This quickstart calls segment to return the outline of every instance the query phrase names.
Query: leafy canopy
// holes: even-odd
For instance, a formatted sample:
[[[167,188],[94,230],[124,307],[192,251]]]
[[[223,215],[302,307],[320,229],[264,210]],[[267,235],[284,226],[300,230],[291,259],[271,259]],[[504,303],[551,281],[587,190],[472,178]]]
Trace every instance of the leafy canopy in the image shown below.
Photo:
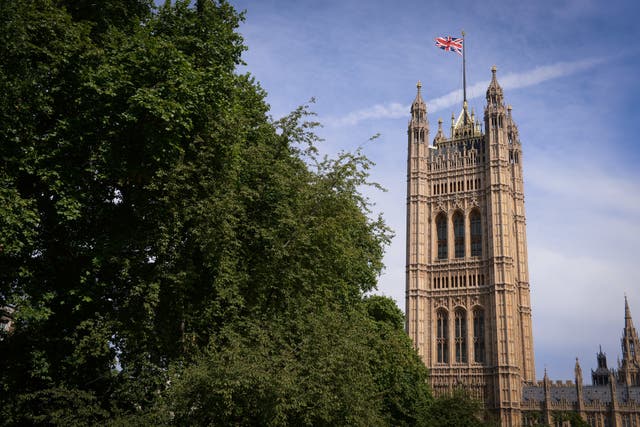
[[[389,298],[364,296],[375,287],[382,265],[383,248],[392,236],[381,218],[369,219],[368,202],[359,192],[372,165],[359,151],[332,158],[320,158],[307,106],[276,122],[269,117],[265,94],[251,76],[236,73],[245,46],[237,29],[244,17],[224,1],[171,1],[157,8],[148,0],[89,1],[85,0],[0,0],[0,171],[0,306],[15,306],[15,329],[0,336],[1,419],[8,425],[167,424],[372,425],[429,425],[431,399],[426,384],[427,373],[402,329],[403,315]]]

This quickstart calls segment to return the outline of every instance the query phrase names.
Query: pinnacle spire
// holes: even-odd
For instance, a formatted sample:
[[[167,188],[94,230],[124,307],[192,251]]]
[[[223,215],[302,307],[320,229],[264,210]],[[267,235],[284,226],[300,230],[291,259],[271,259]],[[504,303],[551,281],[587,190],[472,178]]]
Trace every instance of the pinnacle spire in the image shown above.
[[[628,302],[626,295],[625,296],[625,325],[621,342],[622,346],[623,360],[623,365],[627,364],[632,360],[636,363],[640,363],[640,352],[636,352],[640,347],[640,340],[638,337],[637,332],[633,324]]]
[[[422,97],[421,93],[422,85],[419,80],[416,85],[417,91],[416,96],[411,106],[411,114],[412,118],[411,121],[414,125],[419,123],[425,125],[423,124],[428,124],[427,119],[427,114],[426,105]]]
[[[551,386],[551,382],[548,376],[547,369],[545,366],[543,380],[544,388],[546,393],[549,392],[550,386]]]
[[[456,119],[454,114],[452,112],[452,123],[451,138],[457,138],[475,135],[479,134],[480,132],[479,128],[475,125],[475,115],[473,112],[470,116],[468,103],[465,99],[463,102],[463,107],[457,119]]]
[[[434,139],[434,145],[445,139],[445,136],[442,127],[443,120],[441,119],[442,118],[438,119],[438,129],[436,135]]]
[[[574,370],[576,382],[577,384],[580,383],[581,385],[582,381],[582,370],[579,361],[578,357],[576,357],[576,361]]]
[[[421,81],[418,81],[416,85],[417,91],[416,97],[415,98],[413,102],[413,104],[424,104],[424,102],[421,95],[422,84]]]
[[[497,67],[494,65],[491,69],[492,74],[492,78],[487,90],[486,94],[487,104],[499,105],[503,103],[503,91],[499,83],[498,83],[496,75],[497,71]]]

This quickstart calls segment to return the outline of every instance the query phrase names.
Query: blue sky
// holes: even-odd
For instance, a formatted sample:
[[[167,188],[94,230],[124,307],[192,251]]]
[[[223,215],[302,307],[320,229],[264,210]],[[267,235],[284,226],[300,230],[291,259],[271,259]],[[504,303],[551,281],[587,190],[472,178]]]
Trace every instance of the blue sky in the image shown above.
[[[267,92],[274,119],[315,97],[317,101],[313,106],[324,126],[318,133],[326,139],[321,148],[327,154],[354,149],[378,132],[381,137],[364,145],[364,153],[376,163],[371,176],[390,191],[365,190],[397,235],[385,255],[386,270],[380,280],[379,292],[395,299],[404,309],[406,153],[406,126],[418,79],[422,82],[433,139],[438,118],[443,118],[447,130],[452,112],[458,114],[462,101],[461,57],[434,48],[435,36],[466,33],[467,87],[470,104],[481,117],[492,64],[496,65],[507,103],[511,104],[523,147],[528,246],[537,378],[541,378],[546,367],[552,379],[572,379],[575,356],[580,358],[587,382],[600,344],[613,368],[620,353],[620,340],[624,319],[624,294],[628,296],[636,322],[640,327],[640,281],[638,249],[640,242],[640,142],[637,136],[640,123],[640,60],[638,11],[633,1],[460,1],[447,3],[424,1],[322,1],[230,0],[238,10],[246,10],[246,21],[240,28],[249,49],[244,55],[246,68]]]

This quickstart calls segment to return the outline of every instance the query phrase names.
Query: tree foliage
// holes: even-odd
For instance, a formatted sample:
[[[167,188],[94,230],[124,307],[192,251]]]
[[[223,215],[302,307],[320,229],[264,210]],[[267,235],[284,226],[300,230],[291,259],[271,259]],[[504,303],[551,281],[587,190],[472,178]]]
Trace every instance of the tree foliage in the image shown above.
[[[237,29],[243,17],[224,1],[171,1],[156,9],[149,0],[121,0],[108,2],[37,0],[0,0],[0,92],[0,302],[15,306],[15,330],[0,336],[1,419],[8,425],[154,424],[159,425],[257,424],[282,425],[428,425],[431,403],[424,367],[403,331],[403,315],[389,298],[364,296],[375,288],[390,233],[381,218],[369,219],[368,202],[359,192],[371,163],[358,151],[331,158],[318,157],[309,109],[302,107],[275,123],[269,116],[264,92],[250,76],[236,73],[244,46]]]
[[[571,427],[588,427],[589,425],[577,412],[554,411],[551,415],[552,421],[555,423],[563,423],[568,422]]]
[[[488,418],[480,402],[470,397],[464,389],[456,388],[450,394],[442,396],[435,400],[430,408],[430,414],[431,418],[430,425],[437,427],[455,427],[460,426],[477,427],[495,425],[490,421],[483,421],[483,419]]]

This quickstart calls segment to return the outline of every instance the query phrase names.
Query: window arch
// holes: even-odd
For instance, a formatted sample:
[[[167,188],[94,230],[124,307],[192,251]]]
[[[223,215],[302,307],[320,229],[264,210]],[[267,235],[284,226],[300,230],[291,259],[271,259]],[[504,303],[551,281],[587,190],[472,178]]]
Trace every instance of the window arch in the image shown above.
[[[455,359],[456,363],[467,363],[467,347],[466,338],[467,332],[466,317],[466,313],[464,309],[458,308],[455,312]]]
[[[465,247],[464,236],[465,232],[464,227],[464,218],[461,212],[458,211],[454,214],[453,219],[454,234],[455,254],[455,258],[463,258],[465,253]]]
[[[473,331],[474,353],[474,361],[477,363],[484,363],[485,361],[484,343],[485,339],[484,334],[485,334],[484,329],[484,310],[478,306],[473,312]]]
[[[438,363],[448,363],[448,314],[444,309],[440,309],[437,313],[437,337],[436,341],[437,345],[437,359]]]
[[[440,213],[437,217],[436,221],[437,237],[437,255],[438,259],[445,259],[448,257],[447,234],[447,219],[445,213]]]
[[[471,256],[482,256],[482,234],[481,217],[479,211],[475,208],[470,214],[470,223],[471,245]]]

